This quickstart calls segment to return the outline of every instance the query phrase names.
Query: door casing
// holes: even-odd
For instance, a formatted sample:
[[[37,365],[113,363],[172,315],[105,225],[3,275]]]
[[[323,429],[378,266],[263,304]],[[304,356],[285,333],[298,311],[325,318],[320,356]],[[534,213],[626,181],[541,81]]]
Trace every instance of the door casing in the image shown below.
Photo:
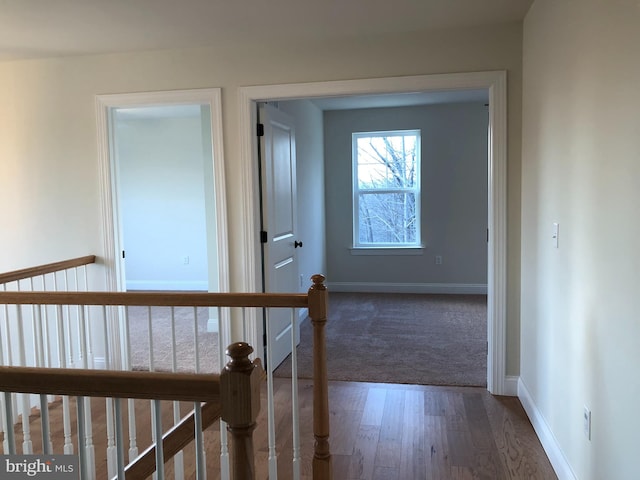
[[[216,252],[208,252],[210,269],[216,272],[217,291],[229,292],[228,243],[223,145],[221,105],[221,92],[218,87],[208,89],[182,90],[100,95],[96,96],[96,106],[100,184],[104,245],[104,262],[106,274],[106,291],[124,291],[123,276],[121,270],[120,253],[122,249],[115,176],[115,166],[112,162],[110,153],[113,148],[110,144],[109,125],[110,108],[119,107],[133,107],[194,104],[208,105],[211,113],[211,129],[215,206],[215,229],[217,240]],[[110,319],[112,336],[109,340],[114,349],[114,358],[123,359],[123,354],[120,350],[124,336],[117,314],[112,309],[113,315]],[[229,315],[222,315],[219,319],[220,344],[225,346],[231,343],[231,329]],[[213,261],[215,268],[210,268]]]
[[[239,107],[240,163],[243,174],[242,191],[244,220],[241,230],[243,253],[242,271],[240,275],[243,291],[261,291],[261,280],[258,235],[260,211],[258,179],[254,169],[257,164],[256,119],[256,104],[260,102],[360,95],[477,89],[488,89],[489,101],[488,204],[488,269],[487,326],[488,353],[487,362],[487,388],[493,395],[517,395],[517,377],[508,377],[506,373],[507,249],[507,80],[506,71],[480,72],[377,78],[367,79],[241,87],[238,91]],[[247,341],[255,345],[261,345],[262,327],[254,318],[248,318],[243,327],[247,335]]]

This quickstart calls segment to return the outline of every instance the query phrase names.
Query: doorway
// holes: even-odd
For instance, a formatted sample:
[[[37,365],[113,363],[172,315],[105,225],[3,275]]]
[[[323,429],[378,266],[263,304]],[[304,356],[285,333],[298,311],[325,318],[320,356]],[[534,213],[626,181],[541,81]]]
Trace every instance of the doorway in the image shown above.
[[[248,176],[244,185],[252,187],[244,192],[250,207],[245,224],[245,244],[247,259],[247,268],[245,272],[246,288],[256,289],[259,285],[255,244],[248,239],[254,238],[256,219],[259,214],[257,181],[251,170],[256,161],[256,151],[254,140],[256,132],[255,104],[260,101],[287,100],[336,96],[341,97],[356,95],[401,93],[474,89],[486,89],[489,93],[489,162],[488,263],[487,333],[488,345],[487,388],[493,394],[516,394],[516,384],[506,377],[506,124],[506,72],[482,72],[478,73],[421,76],[285,85],[258,86],[241,88],[239,92],[241,108],[240,119],[242,138],[242,161]],[[262,337],[262,332],[256,322],[249,322],[247,330],[250,336],[249,341],[255,342]]]
[[[227,292],[229,288],[228,253],[225,184],[223,155],[220,88],[192,90],[105,95],[96,96],[101,195],[105,249],[106,290],[111,291],[123,291],[127,289],[127,278],[125,270],[126,251],[125,247],[122,208],[118,179],[118,163],[113,160],[116,146],[110,133],[113,129],[113,122],[118,113],[131,117],[148,115],[152,110],[157,120],[168,112],[194,118],[191,114],[196,112],[200,130],[194,136],[200,138],[201,143],[192,147],[203,154],[197,160],[202,163],[199,173],[195,167],[189,169],[193,175],[189,181],[202,193],[198,198],[199,204],[194,208],[194,198],[190,197],[190,206],[199,211],[199,224],[203,238],[198,247],[198,255],[207,257],[200,269],[200,278],[206,278],[206,284],[188,282],[169,285],[172,290],[189,290],[206,288],[210,292]],[[230,344],[230,320],[227,314],[218,319],[214,309],[210,309],[207,327],[208,331],[219,331],[220,342],[224,345]],[[120,346],[124,337],[120,313],[114,311],[111,318],[113,337],[111,341],[113,345]],[[171,258],[182,270],[187,270],[192,261],[191,254],[175,248]],[[165,183],[164,189],[171,188],[171,176],[163,175]],[[144,212],[137,214],[138,221],[144,221]],[[131,188],[132,195],[140,194],[140,189]],[[178,219],[188,213],[178,212]],[[169,273],[169,278],[176,279],[174,274]],[[183,168],[174,163],[172,168]],[[137,176],[144,178],[144,171]]]

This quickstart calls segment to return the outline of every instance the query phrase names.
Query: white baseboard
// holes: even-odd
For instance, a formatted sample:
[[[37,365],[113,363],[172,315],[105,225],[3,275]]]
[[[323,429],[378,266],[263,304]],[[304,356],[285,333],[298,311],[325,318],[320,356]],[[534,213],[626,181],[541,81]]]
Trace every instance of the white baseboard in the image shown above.
[[[126,280],[126,286],[127,290],[139,290],[162,291],[208,291],[208,281],[166,281],[144,280]]]
[[[530,393],[521,378],[518,380],[518,396],[524,409],[527,414],[542,445],[559,480],[578,480],[563,452],[556,438],[541,412],[536,405]]]
[[[301,308],[300,310],[299,308],[298,318],[298,323],[299,325],[307,318],[308,314],[308,309],[306,308]]]
[[[518,388],[519,376],[511,376],[507,375],[509,376],[505,376],[504,384],[504,388],[503,395],[508,396],[518,396]]]
[[[342,292],[385,293],[408,293],[431,294],[487,294],[487,284],[419,283],[399,283],[359,282],[328,282],[328,287],[329,291]]]

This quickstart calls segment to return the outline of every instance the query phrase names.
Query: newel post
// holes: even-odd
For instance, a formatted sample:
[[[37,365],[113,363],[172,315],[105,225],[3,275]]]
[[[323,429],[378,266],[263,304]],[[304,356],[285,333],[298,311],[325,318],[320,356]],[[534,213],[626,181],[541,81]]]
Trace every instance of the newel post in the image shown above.
[[[325,276],[317,274],[312,276],[313,284],[308,292],[309,312],[313,328],[313,390],[314,394],[313,407],[313,418],[315,443],[314,447],[313,468],[313,480],[330,480],[332,476],[332,465],[329,440],[329,414],[328,391],[327,359],[326,350],[325,327],[327,320],[328,291],[324,284]]]
[[[256,421],[260,408],[260,367],[249,359],[249,355],[254,351],[248,343],[238,342],[229,346],[225,353],[232,358],[222,371],[220,376],[222,409],[221,417],[227,424],[227,429],[231,437],[231,453],[232,479],[237,480],[255,480],[254,452],[252,435],[256,425]]]

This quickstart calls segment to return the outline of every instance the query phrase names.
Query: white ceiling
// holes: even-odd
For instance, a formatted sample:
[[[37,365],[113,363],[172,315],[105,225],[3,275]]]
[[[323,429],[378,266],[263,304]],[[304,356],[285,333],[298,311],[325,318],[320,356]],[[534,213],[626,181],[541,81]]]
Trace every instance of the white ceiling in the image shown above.
[[[522,20],[533,0],[202,0],[0,0],[0,61],[34,58],[218,45],[249,44],[255,41],[286,41],[291,38],[312,40],[409,32],[433,29],[487,25]]]

